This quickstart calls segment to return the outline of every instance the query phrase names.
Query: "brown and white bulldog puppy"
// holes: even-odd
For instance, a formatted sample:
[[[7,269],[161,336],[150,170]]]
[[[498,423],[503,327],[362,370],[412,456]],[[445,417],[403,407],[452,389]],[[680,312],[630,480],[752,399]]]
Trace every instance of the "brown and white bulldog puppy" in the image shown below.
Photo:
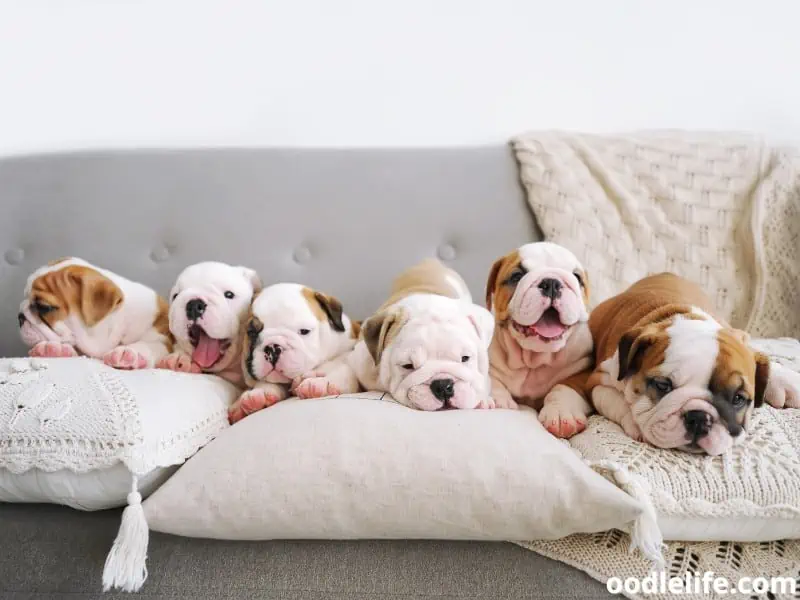
[[[583,395],[581,382],[577,376],[591,366],[593,345],[588,323],[589,286],[587,274],[577,258],[567,249],[549,242],[527,244],[497,260],[491,269],[486,288],[486,306],[493,311],[496,324],[490,351],[490,372],[492,380],[492,395],[498,407],[514,407],[518,401],[539,410],[539,419],[552,434],[562,437],[568,437],[584,429],[591,407]]]
[[[266,408],[286,398],[292,392],[300,398],[319,397],[339,394],[341,390],[331,381],[324,378],[339,369],[341,358],[355,346],[360,327],[345,314],[341,303],[334,297],[298,284],[282,283],[267,287],[254,298],[247,324],[242,366],[246,383],[249,388],[229,410],[229,421],[233,423],[256,411]],[[348,388],[358,387],[353,374]]]
[[[28,279],[18,317],[21,339],[30,348],[29,355],[37,357],[71,357],[81,355],[101,359],[108,365],[122,369],[139,369],[152,367],[172,349],[168,326],[166,301],[148,287],[91,264],[79,258],[65,258],[50,263],[36,270]]]
[[[596,344],[596,366],[586,384],[597,412],[622,426],[627,435],[659,447],[719,455],[744,438],[753,410],[765,401],[776,407],[800,407],[800,375],[768,359],[748,346],[748,335],[713,316],[711,302],[697,285],[676,275],[665,273],[640,280],[621,294],[602,303],[592,312],[589,323]]]
[[[262,285],[257,273],[250,268],[217,262],[204,262],[187,267],[179,276],[170,293],[169,327],[176,341],[175,351],[158,362],[157,367],[182,372],[215,374],[240,387],[244,384],[241,367],[241,354],[243,345],[244,325],[253,296],[261,289]]]

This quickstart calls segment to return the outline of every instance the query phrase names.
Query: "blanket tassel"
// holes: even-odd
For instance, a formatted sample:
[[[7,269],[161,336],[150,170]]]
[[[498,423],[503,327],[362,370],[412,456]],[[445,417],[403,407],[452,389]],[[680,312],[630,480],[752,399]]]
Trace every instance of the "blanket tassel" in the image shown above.
[[[595,469],[605,470],[611,473],[617,485],[642,505],[644,511],[635,519],[630,533],[631,541],[630,551],[639,550],[645,558],[649,560],[655,569],[663,569],[665,564],[662,549],[664,545],[663,536],[658,524],[656,512],[649,495],[624,466],[612,461],[602,460],[589,462],[589,466]]]
[[[141,588],[147,577],[146,559],[149,536],[149,531],[142,504],[142,497],[138,490],[138,478],[133,475],[132,488],[127,497],[127,506],[123,511],[119,530],[111,549],[106,559],[103,574],[103,590],[108,591],[113,588],[120,589],[127,592],[135,592]]]

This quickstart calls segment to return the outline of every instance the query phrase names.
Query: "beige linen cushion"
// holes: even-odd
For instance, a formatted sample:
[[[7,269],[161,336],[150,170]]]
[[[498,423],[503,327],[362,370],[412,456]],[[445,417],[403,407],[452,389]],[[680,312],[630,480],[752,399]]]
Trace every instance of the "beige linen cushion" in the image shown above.
[[[385,399],[380,394],[370,393],[319,400],[288,400],[253,415],[225,431],[193,457],[143,504],[150,527],[157,531],[195,537],[254,540],[302,538],[342,539],[379,538],[467,539],[476,540],[551,539],[577,532],[595,532],[631,524],[642,512],[642,505],[584,464],[568,446],[545,432],[532,410],[454,411],[431,413],[412,410]]]

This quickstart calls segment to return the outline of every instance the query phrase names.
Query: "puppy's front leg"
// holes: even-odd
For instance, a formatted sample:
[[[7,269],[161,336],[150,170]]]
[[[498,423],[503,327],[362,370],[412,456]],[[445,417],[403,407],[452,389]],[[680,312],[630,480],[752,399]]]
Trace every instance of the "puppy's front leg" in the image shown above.
[[[167,338],[159,333],[151,336],[147,336],[140,341],[132,344],[119,346],[102,356],[106,365],[121,369],[142,369],[155,367],[159,361],[168,355],[169,349]]]
[[[192,361],[192,357],[179,349],[176,350],[164,356],[156,362],[156,368],[189,373],[202,373],[201,367]]]
[[[768,404],[776,408],[800,408],[800,373],[792,370],[774,361],[770,361],[770,367],[764,399]]]
[[[305,399],[339,395],[349,393],[355,393],[359,391],[359,384],[357,376],[348,363],[346,357],[340,357],[322,365],[311,373],[305,375],[298,379],[292,390],[297,397]]]
[[[238,399],[229,409],[229,422],[232,424],[242,419],[248,415],[273,405],[285,399],[288,395],[288,391],[286,386],[272,383],[258,382],[255,387],[242,393]]]
[[[588,421],[588,417],[593,411],[591,406],[586,399],[583,393],[590,371],[579,373],[568,378],[553,387],[544,399],[542,408],[539,413],[539,420],[551,434],[561,438],[569,438],[585,429]]]
[[[622,393],[612,387],[602,385],[598,385],[592,389],[591,394],[593,403],[599,414],[620,425],[628,436],[637,441],[642,441],[643,437],[640,429],[634,420],[633,415]]]
[[[518,405],[507,388],[500,380],[490,376],[491,384],[491,402],[487,402],[485,406],[480,404],[478,408],[493,408],[518,409]]]

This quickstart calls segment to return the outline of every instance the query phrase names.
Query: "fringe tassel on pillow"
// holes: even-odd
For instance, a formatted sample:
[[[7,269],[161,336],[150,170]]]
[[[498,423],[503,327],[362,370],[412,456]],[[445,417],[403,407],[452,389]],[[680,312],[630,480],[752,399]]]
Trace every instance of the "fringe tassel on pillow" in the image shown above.
[[[638,481],[633,477],[625,467],[613,461],[605,460],[588,461],[589,466],[597,470],[604,470],[610,472],[618,486],[641,504],[643,508],[642,514],[635,519],[630,535],[631,539],[630,550],[638,549],[653,565],[658,570],[663,569],[665,565],[662,549],[664,545],[663,536],[658,525],[655,509],[649,496]]]
[[[138,478],[133,476],[131,492],[127,496],[128,506],[124,509],[118,534],[106,559],[103,575],[103,591],[115,588],[128,592],[138,591],[144,583],[148,575],[146,565],[149,531],[143,508],[141,504],[142,498],[138,490]]]

